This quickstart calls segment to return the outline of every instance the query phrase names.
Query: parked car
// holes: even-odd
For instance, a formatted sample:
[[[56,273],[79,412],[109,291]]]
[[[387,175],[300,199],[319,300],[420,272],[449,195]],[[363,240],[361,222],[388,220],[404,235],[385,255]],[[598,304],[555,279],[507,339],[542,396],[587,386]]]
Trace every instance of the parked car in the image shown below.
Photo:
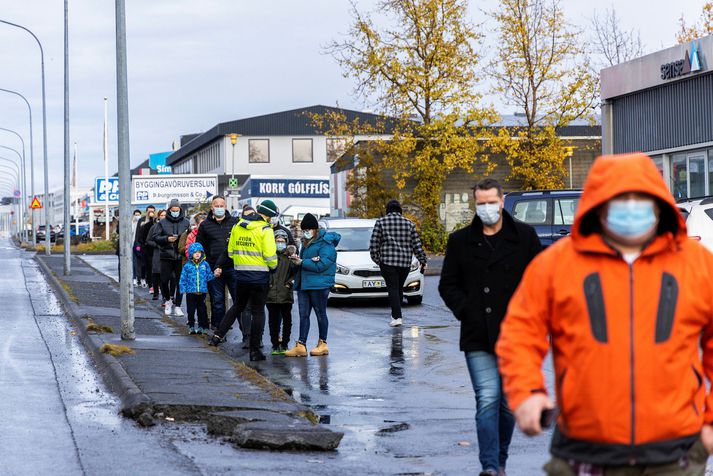
[[[534,227],[544,248],[570,234],[577,206],[582,193],[582,190],[540,190],[534,191],[511,192],[505,195],[504,208],[516,219]]]
[[[335,284],[330,293],[330,299],[356,298],[383,298],[387,296],[387,292],[385,282],[378,266],[370,259],[369,246],[371,236],[376,220],[368,219],[327,218],[320,221],[320,227],[330,231],[335,231],[341,235],[341,239],[337,249],[337,270],[335,278]],[[404,295],[410,304],[418,304],[422,303],[425,281],[418,261],[414,256],[404,287]]]
[[[38,242],[43,241],[46,239],[45,229],[45,225],[40,225],[37,227],[36,234],[37,240]],[[56,239],[56,233],[53,228],[54,227],[50,226],[50,241],[55,243]]]
[[[679,200],[678,203],[679,209],[683,215],[686,222],[687,231],[689,237],[698,241],[711,251],[713,251],[713,196],[709,197]]]

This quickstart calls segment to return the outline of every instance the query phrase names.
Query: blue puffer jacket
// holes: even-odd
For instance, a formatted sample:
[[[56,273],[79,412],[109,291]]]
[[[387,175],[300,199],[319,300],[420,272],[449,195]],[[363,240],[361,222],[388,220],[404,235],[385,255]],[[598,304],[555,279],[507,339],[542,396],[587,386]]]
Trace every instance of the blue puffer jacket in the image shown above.
[[[299,291],[330,289],[335,283],[336,264],[337,254],[336,247],[340,241],[341,237],[338,233],[319,230],[317,239],[304,246],[300,252],[300,256],[303,261],[298,270],[295,280],[295,289]],[[319,256],[320,260],[315,262],[312,258]]]
[[[194,243],[189,246],[189,260],[183,267],[179,283],[179,289],[181,293],[208,293],[208,282],[215,277],[209,265],[205,259],[205,253],[201,243]],[[201,259],[197,264],[193,259],[193,254],[198,251],[201,252]]]

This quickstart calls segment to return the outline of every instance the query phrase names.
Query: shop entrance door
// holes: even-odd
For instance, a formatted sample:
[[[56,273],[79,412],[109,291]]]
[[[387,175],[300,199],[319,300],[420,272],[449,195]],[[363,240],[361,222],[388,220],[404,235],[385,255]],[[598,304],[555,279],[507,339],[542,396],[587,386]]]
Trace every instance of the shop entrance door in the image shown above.
[[[709,195],[707,175],[707,158],[705,152],[696,152],[688,155],[687,159],[688,197],[691,198]]]

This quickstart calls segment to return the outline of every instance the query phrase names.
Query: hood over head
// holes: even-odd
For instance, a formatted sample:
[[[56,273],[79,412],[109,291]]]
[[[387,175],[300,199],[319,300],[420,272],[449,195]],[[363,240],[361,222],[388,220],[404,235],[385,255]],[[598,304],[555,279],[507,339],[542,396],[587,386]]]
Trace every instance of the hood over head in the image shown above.
[[[588,175],[577,210],[572,230],[572,237],[575,242],[601,230],[599,219],[596,212],[599,207],[615,197],[624,193],[633,192],[645,193],[655,198],[661,210],[657,234],[661,235],[669,231],[677,239],[685,238],[686,234],[685,221],[680,213],[673,197],[651,158],[642,153],[601,156],[596,159]]]
[[[191,244],[188,249],[188,255],[191,260],[192,258],[194,253],[197,252],[201,252],[201,260],[205,259],[205,252],[203,246],[199,243],[196,242]]]
[[[341,239],[340,233],[327,231],[321,228],[318,233],[318,239],[321,239],[328,243],[332,244],[336,247],[339,243]]]

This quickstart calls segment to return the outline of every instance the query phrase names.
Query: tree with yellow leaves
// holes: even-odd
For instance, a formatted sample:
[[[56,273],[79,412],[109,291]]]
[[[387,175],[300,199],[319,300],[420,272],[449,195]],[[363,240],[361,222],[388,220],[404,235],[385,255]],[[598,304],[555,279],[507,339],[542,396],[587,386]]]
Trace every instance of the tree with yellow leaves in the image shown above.
[[[578,119],[591,118],[597,95],[598,79],[591,70],[580,32],[574,30],[566,21],[559,0],[501,0],[499,9],[491,14],[498,24],[499,48],[498,54],[491,66],[495,80],[494,92],[503,96],[507,103],[516,107],[522,112],[522,124],[502,129],[492,142],[493,150],[505,153],[511,169],[510,179],[521,181],[524,189],[563,187],[565,146],[557,133],[558,128],[565,126]]]
[[[392,118],[391,139],[374,141],[370,146],[379,157],[380,167],[390,173],[398,190],[403,189],[409,181],[415,183],[414,194],[404,200],[414,208],[427,245],[432,234],[442,241],[443,229],[437,216],[444,180],[455,169],[472,170],[476,161],[481,173],[487,173],[492,167],[483,146],[484,127],[498,118],[492,109],[478,107],[482,97],[476,92],[478,79],[480,35],[473,24],[466,21],[468,0],[382,0],[378,5],[378,15],[388,17],[385,23],[391,27],[377,26],[371,15],[360,12],[353,3],[353,23],[346,40],[332,43],[328,49],[342,67],[344,76],[355,79],[357,96],[373,105],[379,112]],[[366,207],[369,214],[375,210]]]
[[[713,33],[713,1],[707,1],[702,8],[701,19],[700,23],[696,23],[692,25],[687,25],[682,14],[679,21],[680,28],[676,35],[676,39],[678,43],[686,43]]]

